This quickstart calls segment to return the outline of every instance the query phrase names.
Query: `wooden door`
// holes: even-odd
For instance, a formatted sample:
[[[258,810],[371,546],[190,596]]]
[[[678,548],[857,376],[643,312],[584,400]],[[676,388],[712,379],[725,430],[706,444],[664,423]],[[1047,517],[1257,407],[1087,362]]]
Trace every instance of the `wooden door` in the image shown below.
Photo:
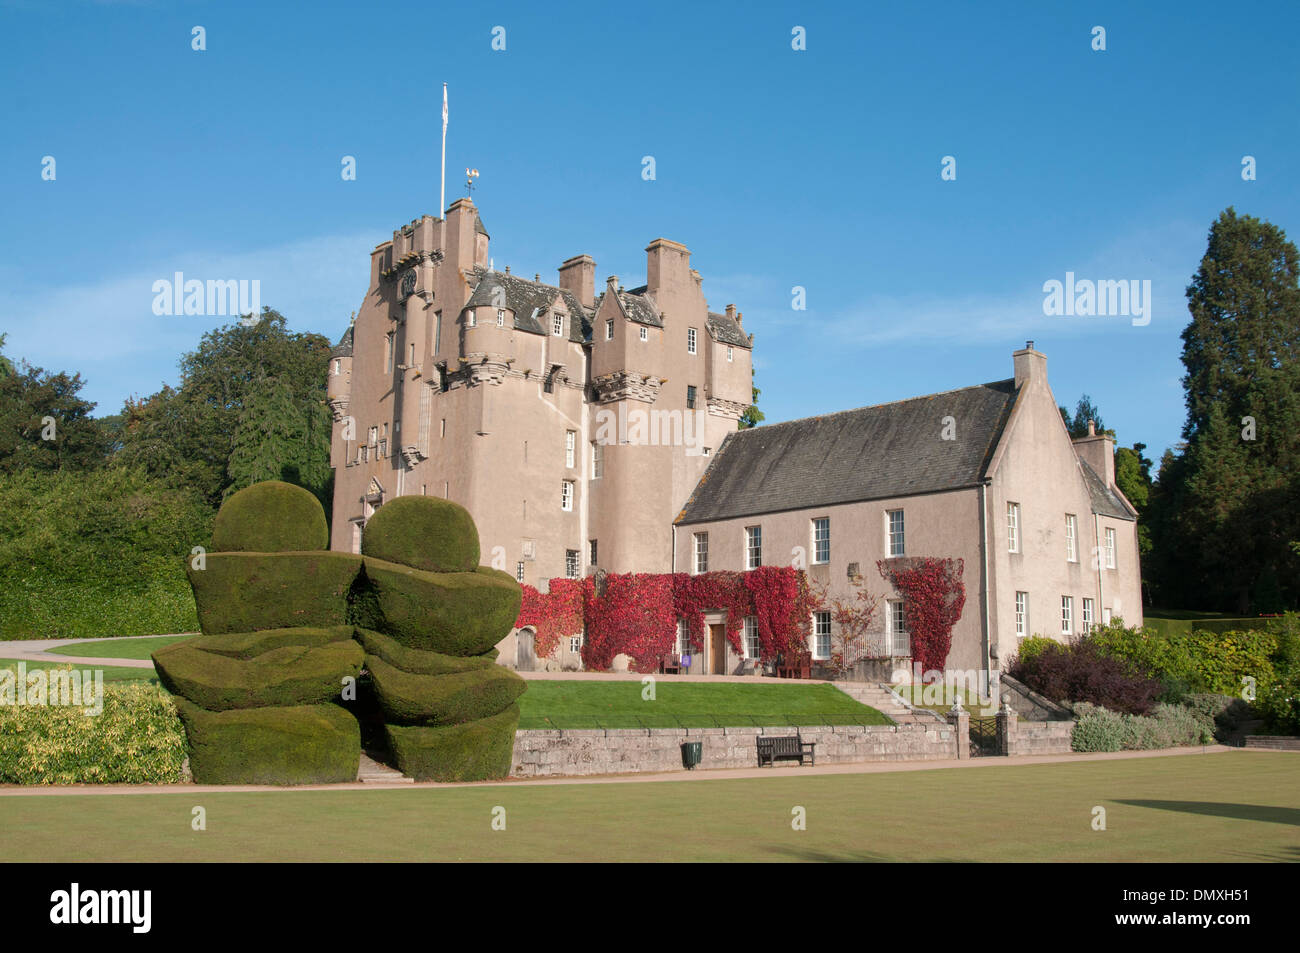
[[[726,674],[726,643],[725,626],[720,624],[710,625],[710,659],[709,674]]]

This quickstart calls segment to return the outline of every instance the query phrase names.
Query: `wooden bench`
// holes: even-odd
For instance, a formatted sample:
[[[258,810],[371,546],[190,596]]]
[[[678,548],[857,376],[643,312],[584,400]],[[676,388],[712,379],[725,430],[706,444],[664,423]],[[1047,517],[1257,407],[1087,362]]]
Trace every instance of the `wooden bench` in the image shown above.
[[[682,668],[680,657],[675,654],[664,654],[660,660],[660,673],[665,674],[681,674]]]
[[[758,766],[773,766],[776,760],[798,760],[801,766],[806,763],[815,766],[815,742],[803,742],[798,732],[795,736],[758,736],[757,741]]]
[[[805,654],[781,658],[777,664],[777,675],[781,678],[807,679],[811,678],[811,654]]]

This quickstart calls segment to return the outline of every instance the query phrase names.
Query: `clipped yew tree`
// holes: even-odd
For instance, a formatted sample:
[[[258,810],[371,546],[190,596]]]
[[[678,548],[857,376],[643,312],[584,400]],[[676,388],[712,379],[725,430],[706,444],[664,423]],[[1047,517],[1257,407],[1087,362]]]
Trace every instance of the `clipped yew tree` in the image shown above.
[[[265,481],[239,491],[227,499],[215,519],[212,552],[188,560],[187,569],[204,635],[157,650],[153,657],[162,684],[179,699],[177,707],[186,730],[191,771],[197,783],[306,784],[356,781],[361,748],[359,722],[343,703],[345,685],[357,683],[365,655],[348,621],[347,595],[361,568],[361,556],[327,552],[327,525],[321,504],[309,491],[286,483]]]
[[[382,506],[367,522],[362,542],[363,569],[351,596],[351,616],[366,652],[365,661],[384,719],[390,748],[402,772],[418,780],[462,781],[502,778],[510,771],[519,713],[517,701],[527,685],[518,675],[494,663],[494,646],[512,629],[522,601],[522,589],[510,575],[479,565],[478,532],[470,514],[456,503],[433,497],[400,497]]]
[[[192,774],[199,783],[326,783],[356,780],[360,754],[360,727],[342,691],[366,670],[393,757],[404,774],[420,780],[485,780],[509,775],[524,680],[495,663],[495,644],[509,633],[519,613],[523,590],[510,575],[479,565],[478,532],[469,513],[455,503],[433,497],[400,497],[380,507],[366,524],[361,555],[330,552],[324,512],[312,493],[274,480],[254,485],[229,496],[215,519],[213,552],[190,560],[187,569],[204,635],[160,649],[153,657],[163,684],[175,695],[188,738]]]

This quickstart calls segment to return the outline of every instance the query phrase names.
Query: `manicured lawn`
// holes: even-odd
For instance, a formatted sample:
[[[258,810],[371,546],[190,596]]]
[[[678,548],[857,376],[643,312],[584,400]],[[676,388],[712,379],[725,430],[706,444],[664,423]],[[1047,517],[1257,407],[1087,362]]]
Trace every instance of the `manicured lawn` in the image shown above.
[[[0,659],[0,668],[9,669],[16,673],[19,661],[25,662],[27,673],[40,669],[70,668],[74,670],[91,671],[98,669],[103,671],[104,682],[124,682],[128,681],[157,682],[157,677],[153,669],[147,668],[116,666],[97,666],[58,662],[9,659]]]
[[[1165,636],[1189,632],[1200,629],[1221,633],[1236,630],[1264,629],[1271,620],[1267,618],[1257,617],[1240,617],[1217,613],[1152,608],[1144,615],[1143,626],[1152,629]]]
[[[761,779],[547,785],[508,784],[398,790],[196,794],[0,796],[0,829],[24,833],[4,859],[75,862],[114,861],[909,861],[1204,862],[1300,860],[1300,788],[1294,783],[1300,756],[1285,753],[1233,752],[1081,763],[953,768],[878,774],[813,776],[785,767]],[[190,824],[194,805],[206,808],[207,831],[194,832]],[[507,830],[491,830],[492,810],[505,807]],[[1106,831],[1092,830],[1093,808],[1106,808]],[[792,808],[806,810],[806,831],[792,830]]]
[[[191,634],[150,637],[146,638],[104,639],[52,648],[48,650],[51,654],[104,658],[149,659],[154,651],[172,643],[196,637]]]
[[[831,685],[751,685],[735,683],[674,682],[662,677],[655,682],[655,700],[644,700],[641,681],[600,681],[534,680],[520,699],[522,728],[599,728],[704,727],[849,724],[879,725],[892,723],[883,714],[852,699]]]

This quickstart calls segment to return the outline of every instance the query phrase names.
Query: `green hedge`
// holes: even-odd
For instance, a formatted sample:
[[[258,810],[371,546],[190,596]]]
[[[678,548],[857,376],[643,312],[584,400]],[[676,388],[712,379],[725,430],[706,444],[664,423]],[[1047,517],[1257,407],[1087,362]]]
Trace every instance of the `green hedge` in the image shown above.
[[[290,646],[316,647],[352,639],[355,631],[349,624],[324,628],[312,627],[301,627],[273,629],[242,633],[228,633],[199,637],[189,641],[187,645],[206,652],[237,659],[249,660],[275,649]]]
[[[206,569],[196,570],[187,562],[187,572],[193,591],[203,634],[239,633],[299,626],[326,627],[349,624],[347,597],[360,568],[361,556],[334,552],[298,552],[294,553],[213,553],[206,556]]]
[[[427,496],[407,496],[394,499],[380,507],[367,521],[362,541],[363,555],[429,572],[471,572],[479,565],[480,551],[478,533],[473,519],[465,508],[448,500]]]
[[[160,680],[168,690],[210,711],[267,707],[314,705],[328,702],[341,694],[344,677],[358,677],[365,653],[356,642],[346,641],[316,647],[286,646],[272,650],[250,660],[237,659],[196,649],[188,642],[174,643],[155,652],[153,658]]]
[[[1143,619],[1143,628],[1165,637],[1184,635],[1198,630],[1220,634],[1231,631],[1263,630],[1268,628],[1273,619],[1258,617],[1220,618],[1198,618],[1178,619],[1148,616]]]
[[[1265,733],[1284,735],[1300,735],[1300,671],[1283,677],[1267,687],[1257,698],[1254,706],[1264,722]]]
[[[360,727],[354,715],[333,704],[209,712],[179,698],[175,701],[188,734],[191,772],[197,784],[267,784],[286,785],[354,782],[357,777],[360,754]]]
[[[475,656],[488,651],[510,632],[518,615],[522,598],[522,589],[514,578],[503,572],[483,567],[472,573],[429,573],[366,557],[365,570],[376,617],[353,616],[352,621],[359,626],[383,632],[409,648],[458,656]]]
[[[497,714],[513,704],[526,688],[524,680],[515,673],[496,665],[480,670],[442,675],[422,675],[403,672],[376,656],[367,656],[365,662],[386,718],[389,722],[420,725],[451,725],[469,722]]]
[[[105,582],[84,577],[78,581],[38,575],[20,576],[6,575],[0,589],[0,639],[11,640],[82,638],[168,634],[198,631],[199,624],[190,588],[179,565],[175,565],[165,578],[145,575],[130,583]]]
[[[485,669],[496,667],[495,656],[458,657],[408,648],[390,637],[368,629],[356,629],[357,637],[368,653],[405,672],[420,675],[433,676]]]
[[[0,706],[0,784],[68,784],[101,783],[166,784],[184,781],[182,769],[186,753],[185,736],[171,697],[153,684],[105,685],[102,713],[90,717],[78,706]]]
[[[212,550],[218,552],[255,552],[268,553],[324,550],[328,548],[328,528],[324,511],[318,499],[306,489],[278,481],[265,481],[239,490],[223,502],[213,525]]]
[[[513,704],[506,710],[491,717],[463,724],[444,727],[406,727],[391,725],[386,726],[390,747],[403,774],[418,780],[430,780],[446,782],[491,780],[508,777],[512,764],[514,740],[520,714],[519,705]]]

